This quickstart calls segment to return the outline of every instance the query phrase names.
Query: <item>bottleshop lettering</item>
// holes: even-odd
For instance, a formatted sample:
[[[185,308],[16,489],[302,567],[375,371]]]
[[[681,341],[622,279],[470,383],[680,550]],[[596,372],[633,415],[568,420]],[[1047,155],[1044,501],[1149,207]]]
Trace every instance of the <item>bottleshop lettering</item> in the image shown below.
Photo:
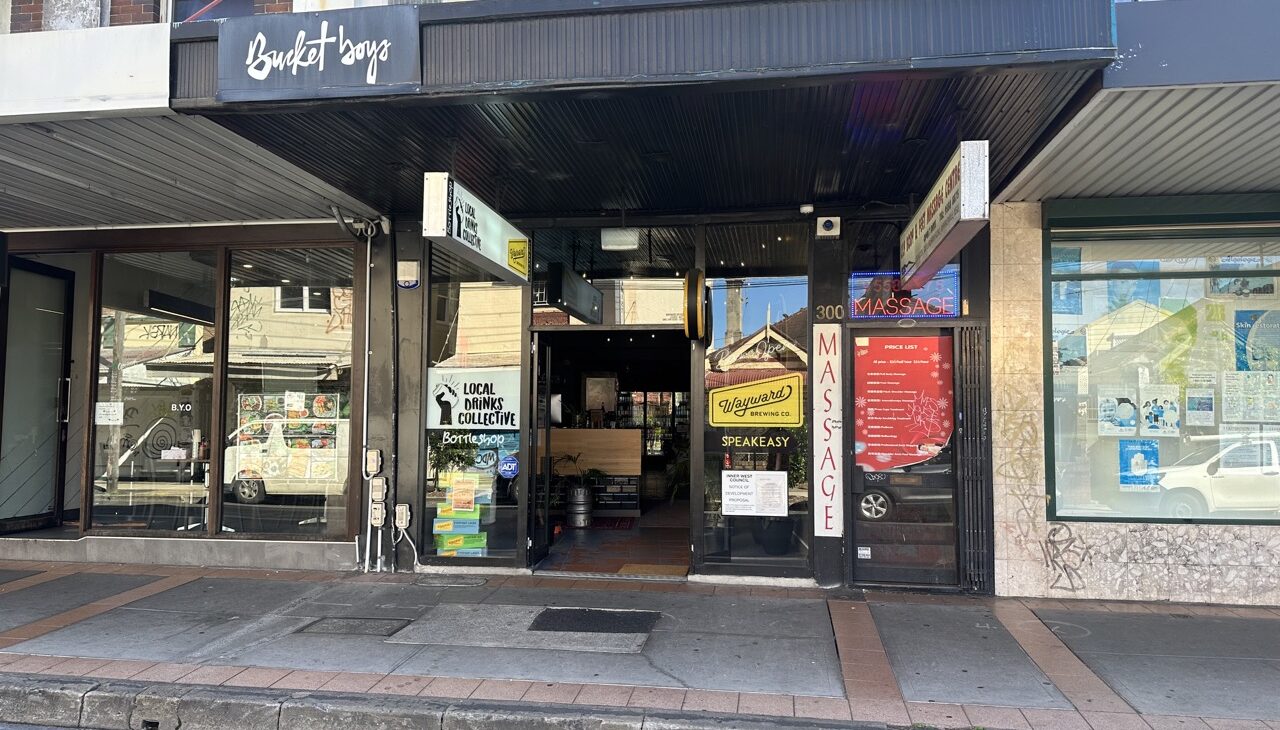
[[[259,81],[264,81],[274,72],[287,72],[296,77],[300,69],[315,67],[318,72],[324,73],[331,49],[336,49],[338,62],[346,66],[353,66],[364,62],[366,83],[377,84],[379,63],[388,61],[392,43],[390,39],[372,39],[356,40],[347,38],[344,24],[338,24],[336,36],[329,33],[329,21],[321,21],[318,37],[308,39],[306,30],[299,30],[290,49],[268,49],[267,38],[259,31],[250,42],[245,63],[247,75]]]

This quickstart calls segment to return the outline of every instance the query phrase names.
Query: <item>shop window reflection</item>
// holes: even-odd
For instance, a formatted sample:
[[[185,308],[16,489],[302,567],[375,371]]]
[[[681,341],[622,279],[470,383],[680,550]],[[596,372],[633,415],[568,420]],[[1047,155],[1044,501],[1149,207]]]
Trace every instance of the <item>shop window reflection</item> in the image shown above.
[[[1053,244],[1051,263],[1052,410],[1054,510],[1058,517],[1085,519],[1243,519],[1276,523],[1280,504],[1280,354],[1280,312],[1276,305],[1276,270],[1280,265],[1280,237],[1260,235],[1214,239],[1061,241]]]
[[[232,252],[227,349],[228,372],[222,530],[227,533],[335,536],[346,534],[351,465],[353,254],[348,248],[241,251]],[[325,292],[325,306],[311,306],[310,293]]]
[[[204,533],[206,529],[214,335],[215,257],[212,253],[165,252],[159,253],[111,254],[104,256],[101,283],[101,312],[98,324],[99,360],[93,448],[93,486],[91,527],[102,529],[139,529]]]
[[[809,436],[804,416],[810,327],[807,307],[807,280],[803,276],[712,280],[713,340],[707,351],[705,382],[709,423],[704,440],[705,485],[702,541],[707,562],[747,562],[773,564],[802,564],[809,551]],[[768,408],[754,410],[744,404],[768,401]],[[726,483],[734,492],[725,494]]]

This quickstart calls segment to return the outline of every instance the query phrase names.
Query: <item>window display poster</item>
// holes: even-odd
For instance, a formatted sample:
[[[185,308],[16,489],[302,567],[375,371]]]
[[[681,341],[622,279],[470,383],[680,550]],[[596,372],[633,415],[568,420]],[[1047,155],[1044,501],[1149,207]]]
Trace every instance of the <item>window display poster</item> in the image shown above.
[[[1181,426],[1180,388],[1176,385],[1164,384],[1146,384],[1140,390],[1141,407],[1140,412],[1140,436],[1175,437],[1179,435]]]
[[[787,471],[749,471],[723,470],[721,476],[722,514],[728,516],[786,516],[788,512],[787,485]]]
[[[1280,372],[1272,371],[1258,371],[1242,372],[1223,372],[1223,398],[1222,421],[1250,422],[1280,422]]]
[[[1083,314],[1082,286],[1080,281],[1056,281],[1052,283],[1052,312],[1056,314]],[[1080,247],[1053,247],[1052,252],[1052,273],[1057,274],[1076,274],[1080,272],[1081,251]]]
[[[1236,370],[1241,371],[1280,371],[1280,310],[1235,310],[1234,330],[1236,349]]]
[[[1108,310],[1113,312],[1134,301],[1144,301],[1159,306],[1161,291],[1161,282],[1157,279],[1142,279],[1134,278],[1110,280],[1107,283]],[[1119,274],[1130,273],[1137,274],[1154,273],[1159,271],[1159,263],[1155,261],[1108,261],[1106,271],[1110,274]]]
[[[95,425],[102,426],[119,426],[124,425],[124,401],[103,401],[95,404]]]
[[[1137,405],[1131,391],[1121,386],[1098,386],[1098,436],[1123,436],[1136,434],[1138,413]]]
[[[1159,470],[1159,442],[1154,439],[1120,439],[1118,445],[1120,474],[1119,478],[1120,492],[1158,492],[1160,475]]]
[[[926,462],[939,455],[949,442],[953,431],[953,405],[952,337],[920,336],[857,337],[854,352],[855,463],[868,471],[882,471]]]
[[[1205,388],[1211,388],[1217,385],[1218,381],[1216,372],[1210,371],[1195,371],[1187,373],[1187,385]]]
[[[1188,388],[1186,392],[1186,412],[1185,417],[1187,426],[1215,426],[1215,391],[1211,388]]]

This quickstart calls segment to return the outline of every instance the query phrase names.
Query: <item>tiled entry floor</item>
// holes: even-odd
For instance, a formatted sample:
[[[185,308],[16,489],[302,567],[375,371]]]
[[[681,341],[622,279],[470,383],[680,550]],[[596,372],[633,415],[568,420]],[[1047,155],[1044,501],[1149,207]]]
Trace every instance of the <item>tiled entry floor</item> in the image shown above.
[[[553,545],[547,558],[536,568],[540,571],[561,571],[591,573],[622,573],[678,576],[686,574],[689,556],[688,501],[678,501],[673,504],[666,503],[653,507],[636,519],[631,529],[564,529]]]

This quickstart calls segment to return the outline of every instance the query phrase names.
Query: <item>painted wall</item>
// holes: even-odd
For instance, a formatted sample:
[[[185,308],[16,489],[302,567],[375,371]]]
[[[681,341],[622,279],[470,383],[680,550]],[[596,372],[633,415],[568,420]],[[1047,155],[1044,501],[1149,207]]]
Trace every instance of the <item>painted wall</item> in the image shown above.
[[[1121,600],[1172,601],[1280,605],[1280,526],[1196,525],[1124,523],[1049,522],[1046,515],[1044,359],[1042,300],[1042,235],[1039,203],[993,204],[991,212],[991,259],[994,500],[996,529],[996,590],[1001,595]]]

